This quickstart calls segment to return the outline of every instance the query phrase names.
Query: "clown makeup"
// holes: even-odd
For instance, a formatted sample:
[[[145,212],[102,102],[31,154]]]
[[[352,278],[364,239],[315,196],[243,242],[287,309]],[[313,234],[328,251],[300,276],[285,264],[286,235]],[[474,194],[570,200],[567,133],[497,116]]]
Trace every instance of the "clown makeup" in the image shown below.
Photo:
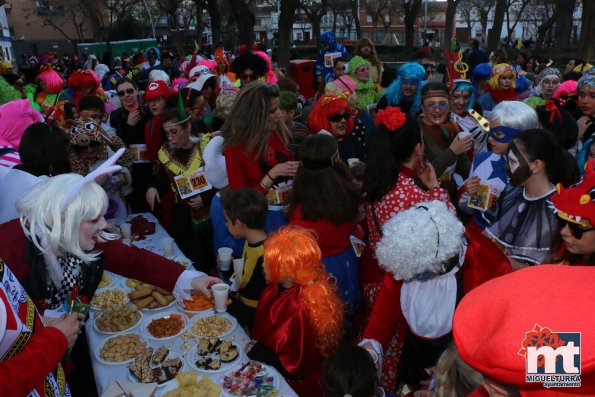
[[[410,79],[406,78],[402,80],[401,84],[401,88],[403,95],[403,96],[408,97],[413,96],[415,93],[418,86],[418,81],[414,79]]]
[[[556,89],[560,84],[560,80],[557,76],[553,75],[549,75],[551,76],[544,77],[541,82],[542,95],[545,100],[550,99],[553,95],[553,94]]]
[[[422,105],[424,109],[423,114],[423,119],[426,124],[431,125],[439,125],[445,122],[448,116],[449,110],[449,103],[448,98],[444,97],[431,97],[423,100]]]
[[[92,251],[95,247],[96,243],[99,242],[99,236],[103,230],[108,226],[106,222],[103,214],[94,219],[82,222],[79,228],[79,244],[81,248],[84,252],[88,252]]]
[[[466,110],[470,100],[470,92],[467,90],[461,91],[460,89],[456,89],[452,94],[450,102],[451,106],[451,111],[458,115],[462,115]]]
[[[595,86],[585,84],[587,85],[580,86],[578,105],[583,115],[591,117],[595,116]]]
[[[366,66],[362,66],[358,68],[357,68],[355,72],[356,79],[360,80],[358,81],[367,82],[369,79],[369,68]]]
[[[514,74],[510,73],[504,73],[498,78],[498,82],[500,89],[504,90],[508,90],[512,87],[512,83],[514,78]]]
[[[505,165],[505,170],[510,182],[511,186],[522,186],[532,174],[529,163],[528,163],[524,154],[518,148],[513,141],[509,144],[509,148],[507,156],[507,161]]]

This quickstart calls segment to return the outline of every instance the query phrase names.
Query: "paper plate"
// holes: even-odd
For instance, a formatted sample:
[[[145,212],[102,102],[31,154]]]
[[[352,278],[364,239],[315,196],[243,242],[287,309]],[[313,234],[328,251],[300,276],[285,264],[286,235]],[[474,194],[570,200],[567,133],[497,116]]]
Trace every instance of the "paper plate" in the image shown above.
[[[168,313],[164,313],[156,314],[147,318],[143,323],[142,330],[146,335],[149,339],[161,341],[175,338],[182,334],[186,329],[188,324],[187,321],[187,317],[183,314],[175,312],[170,312]],[[167,318],[172,315],[180,317],[183,321],[183,325],[179,332],[174,335],[163,337],[155,337],[148,329],[148,327],[154,319]]]
[[[213,358],[219,358],[219,353],[211,353],[204,356],[200,356],[197,351],[196,347],[193,349],[188,358],[189,364],[192,368],[202,373],[210,374],[230,371],[231,370],[237,367],[242,363],[243,355],[243,348],[239,344],[235,346],[238,348],[238,355],[234,361],[227,363],[221,363],[220,369],[214,370],[208,370],[200,368],[196,365],[196,361],[202,358],[208,357]]]
[[[125,298],[122,302],[118,302],[117,305],[125,304],[129,302],[130,300],[128,293],[130,292],[123,288],[106,288],[99,290],[98,288],[95,293],[93,298],[91,301],[91,309],[95,310],[96,311],[100,311],[104,310],[103,308],[93,305],[95,297],[100,294],[110,290],[117,290],[121,291],[125,294]]]
[[[237,325],[237,319],[234,317],[226,313],[220,314],[215,314],[195,315],[191,320],[188,329],[192,334],[199,337],[212,336],[216,336],[222,338],[233,333]],[[208,319],[213,317],[221,317],[227,319],[231,324],[229,329],[216,335],[204,335],[200,334],[194,330],[194,325],[200,320]]]
[[[272,384],[275,389],[279,390],[280,385],[280,381],[281,375],[273,368],[267,365],[261,363],[257,363],[263,367],[261,373],[268,377],[272,377]],[[229,397],[239,397],[245,395],[243,394],[229,391],[224,385],[224,380],[225,376],[229,375],[233,372],[238,370],[240,368],[237,368],[227,372],[226,374],[222,376],[218,382],[222,388],[222,395]]]
[[[176,355],[174,355],[170,356],[169,354],[167,358],[178,358],[180,359],[182,363],[182,367],[180,368],[179,372],[181,372],[185,370],[187,366],[183,357]],[[177,383],[175,377],[161,384],[157,384],[159,388],[167,386],[173,382]],[[128,378],[133,382],[138,383],[142,383],[137,380],[132,374],[128,368],[127,370],[128,374]],[[160,366],[150,365],[151,369],[156,368]]]
[[[107,343],[107,341],[116,337],[120,337],[124,335],[116,335],[118,336],[113,336],[110,338],[106,339],[106,341],[97,347],[94,352],[96,359],[101,363],[107,365],[113,366],[122,365],[130,363],[134,361],[134,357],[124,361],[118,362],[112,361],[108,361],[102,358],[101,359],[100,352],[101,348]],[[144,342],[146,348],[148,345],[145,339],[144,340],[140,334],[140,338],[141,342]]]
[[[109,335],[115,335],[125,333],[135,328],[140,324],[143,319],[143,313],[139,310],[140,316],[138,320],[138,321],[131,326],[123,330],[119,331],[103,331],[98,328],[96,323],[97,319],[98,318],[103,315],[103,312],[99,313],[94,313],[93,318],[93,328],[99,333]]]

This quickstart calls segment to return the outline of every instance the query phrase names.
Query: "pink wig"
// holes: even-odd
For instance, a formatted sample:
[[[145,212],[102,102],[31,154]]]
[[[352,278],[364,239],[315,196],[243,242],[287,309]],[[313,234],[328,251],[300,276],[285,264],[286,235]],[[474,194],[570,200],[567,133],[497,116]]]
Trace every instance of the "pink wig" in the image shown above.
[[[60,74],[53,70],[51,66],[46,68],[38,75],[39,79],[44,81],[46,88],[46,92],[49,94],[57,94],[64,89],[64,83]]]
[[[344,113],[350,113],[350,106],[345,97],[333,95],[324,95],[315,103],[309,115],[307,123],[309,130],[313,133],[317,133],[323,129],[332,134],[332,128],[328,118],[330,115]],[[353,117],[348,117],[346,129],[346,134],[350,134],[353,131],[354,125]]]
[[[563,82],[558,86],[553,95],[554,98],[560,98],[560,96],[571,96],[576,95],[577,91],[577,87],[578,83],[572,80],[568,80]]]
[[[9,102],[4,105],[0,106],[0,146],[9,146],[18,149],[22,136],[27,128],[32,124],[39,122],[43,122],[43,118],[41,114],[30,106],[29,100],[24,99]]]
[[[215,71],[217,67],[217,63],[216,61],[208,60],[200,60],[197,65],[203,65],[207,66],[212,73],[215,73]]]
[[[265,76],[265,80],[267,84],[276,84],[278,81],[277,77],[274,72],[273,69],[273,65],[271,60],[268,55],[264,52],[260,51],[256,51],[255,54],[259,56],[265,60],[268,68],[267,74],[266,72]]]
[[[174,80],[172,84],[173,91],[177,93],[181,84],[184,84],[189,82],[189,80],[187,78],[179,77],[175,79]]]

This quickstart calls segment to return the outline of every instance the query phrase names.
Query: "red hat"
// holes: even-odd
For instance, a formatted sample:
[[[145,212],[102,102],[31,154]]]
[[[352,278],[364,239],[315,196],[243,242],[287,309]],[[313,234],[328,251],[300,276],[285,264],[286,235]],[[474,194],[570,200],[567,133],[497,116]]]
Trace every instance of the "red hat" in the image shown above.
[[[559,217],[568,221],[580,224],[586,228],[591,226],[580,221],[585,219],[589,221],[591,225],[595,225],[595,160],[589,160],[585,168],[586,174],[582,181],[575,185],[566,189],[558,183],[557,192],[552,195],[551,199]]]
[[[159,97],[163,97],[167,99],[174,95],[173,91],[169,88],[165,82],[160,80],[150,82],[147,86],[144,96],[146,102]]]
[[[499,382],[518,386],[521,396],[552,396],[595,395],[595,318],[592,313],[595,300],[595,291],[592,287],[592,282],[595,278],[595,268],[583,266],[540,265],[523,269],[489,281],[469,292],[462,300],[456,310],[453,321],[453,336],[461,358],[469,365],[486,376]],[[547,369],[556,359],[541,357],[546,366],[539,367],[538,360],[530,358],[536,347],[547,346],[542,350],[564,347],[566,351],[576,350],[577,335],[580,331],[580,387],[544,387],[543,382],[527,382],[527,372],[531,373],[533,367]],[[558,356],[558,365],[567,365],[565,357]],[[570,356],[570,360],[578,358],[574,351]]]

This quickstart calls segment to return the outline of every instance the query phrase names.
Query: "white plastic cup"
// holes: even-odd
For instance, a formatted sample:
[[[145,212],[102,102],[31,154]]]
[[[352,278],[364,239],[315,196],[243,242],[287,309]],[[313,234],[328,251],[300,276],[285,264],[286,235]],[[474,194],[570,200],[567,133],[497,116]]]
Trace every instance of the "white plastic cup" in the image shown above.
[[[469,132],[467,131],[460,131],[458,134],[459,141],[460,140],[462,140],[468,136],[469,136],[473,135]]]
[[[131,240],[129,239],[122,239],[121,241],[124,245],[131,246],[132,244]]]
[[[131,239],[131,224],[129,223],[122,223],[120,226],[121,234],[122,232],[122,238],[125,239]]]
[[[226,247],[222,247],[218,249],[219,260],[220,264],[220,269],[223,271],[227,271],[230,269],[231,265],[232,256],[233,250],[234,249]]]
[[[243,273],[244,262],[244,258],[240,258],[238,259],[234,259],[233,261],[233,265],[235,277],[235,282],[237,283],[238,289],[241,282],[242,277]]]
[[[168,258],[173,256],[174,254],[174,239],[169,237],[165,238],[164,237],[161,241],[163,250],[163,255]]]
[[[215,305],[215,310],[218,312],[227,312],[227,307],[226,303],[228,299],[228,295],[230,286],[224,283],[220,283],[210,286],[213,294]]]

